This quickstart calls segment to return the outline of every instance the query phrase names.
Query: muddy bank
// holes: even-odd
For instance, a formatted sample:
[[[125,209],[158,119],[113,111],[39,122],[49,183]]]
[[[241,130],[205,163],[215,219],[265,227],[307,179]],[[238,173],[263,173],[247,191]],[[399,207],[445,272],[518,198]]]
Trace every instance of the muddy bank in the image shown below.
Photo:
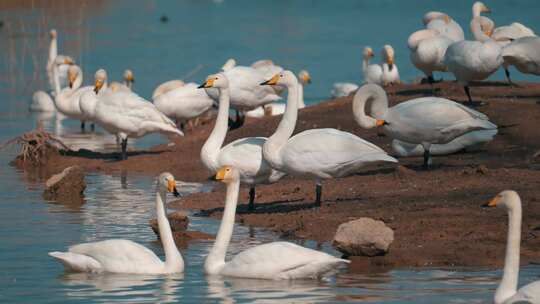
[[[296,237],[327,241],[331,240],[339,224],[360,217],[370,217],[382,220],[395,231],[395,240],[387,256],[367,259],[355,258],[354,268],[360,265],[415,266],[490,266],[502,264],[506,237],[506,214],[501,210],[479,208],[482,203],[504,189],[513,189],[519,192],[524,202],[524,218],[522,239],[522,263],[540,262],[540,160],[532,156],[540,149],[540,84],[520,83],[520,87],[510,87],[500,82],[488,82],[471,88],[473,99],[484,103],[476,109],[487,114],[493,122],[502,127],[495,140],[475,151],[434,158],[434,167],[429,171],[421,170],[421,157],[401,159],[398,170],[392,167],[378,168],[347,178],[325,181],[323,189],[323,205],[319,208],[314,206],[314,183],[310,180],[288,177],[275,184],[257,187],[257,210],[252,213],[246,213],[247,189],[242,189],[238,220],[250,225],[267,227],[287,237]],[[185,137],[174,141],[174,146],[161,145],[147,151],[133,152],[127,161],[116,161],[114,154],[104,154],[87,151],[51,156],[46,165],[47,169],[55,173],[70,165],[78,164],[89,170],[108,172],[124,170],[154,175],[168,170],[180,180],[202,182],[209,176],[199,160],[200,149],[211,129],[213,123],[207,123]],[[351,114],[351,96],[325,102],[300,111],[296,132],[313,128],[333,127],[354,133],[390,152],[390,139],[377,134],[377,130],[364,130],[357,126]],[[224,199],[224,186],[219,186],[212,192],[193,195],[171,205],[184,208],[199,209],[202,214],[220,218]],[[275,129],[281,117],[248,120],[245,126],[229,133],[226,142],[248,136],[269,136]],[[388,89],[390,104],[431,94],[430,85],[398,85]],[[460,101],[466,100],[463,89],[452,81],[435,84],[436,95]]]

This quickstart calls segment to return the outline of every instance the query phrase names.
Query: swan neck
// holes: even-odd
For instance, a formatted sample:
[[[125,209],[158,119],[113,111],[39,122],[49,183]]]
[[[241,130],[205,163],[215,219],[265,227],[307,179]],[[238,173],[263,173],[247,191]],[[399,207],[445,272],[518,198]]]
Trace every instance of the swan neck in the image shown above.
[[[221,222],[214,245],[211,250],[205,262],[205,271],[210,274],[218,274],[225,264],[225,258],[228,246],[232,237],[234,227],[236,210],[238,199],[240,183],[239,179],[227,184],[226,198],[224,210]]]
[[[163,190],[159,190],[156,195],[156,212],[159,230],[159,234],[161,242],[162,243],[165,255],[165,268],[168,269],[176,270],[180,267],[183,267],[183,261],[181,256],[177,248],[174,240],[169,222],[166,215],[166,192]]]
[[[520,264],[520,252],[521,230],[522,212],[520,198],[513,198],[513,200],[517,200],[508,205],[511,207],[508,210],[508,231],[505,257],[503,275],[501,282],[495,293],[495,303],[502,303],[517,292],[519,270]]]
[[[60,86],[59,75],[58,66],[55,64],[53,64],[53,77],[54,87],[56,95],[56,99],[58,99],[60,96],[60,90],[61,92]]]
[[[230,101],[229,88],[219,88],[219,109],[214,127],[211,133],[201,149],[201,158],[206,167],[212,171],[216,171],[219,169],[218,158],[219,154],[227,133],[228,125]]]
[[[53,65],[55,60],[57,56],[57,39],[58,38],[54,37],[51,39],[49,51],[48,65]]]
[[[366,103],[371,100],[371,114],[377,118],[382,119],[388,110],[388,102],[386,94],[381,88],[375,85],[369,84],[360,88],[356,93],[353,99],[353,114],[356,121],[362,128],[370,129],[376,127],[376,119],[365,114]]]
[[[484,42],[487,41],[491,40],[491,38],[485,34],[482,30],[481,21],[480,23],[480,18],[473,18],[473,19],[470,24],[470,28],[473,35],[476,41]]]
[[[79,70],[79,73],[78,73],[76,78],[73,84],[73,86],[72,90],[74,91],[78,89],[82,84],[83,80],[83,76],[82,71]]]
[[[304,97],[304,93],[303,95],[304,89],[304,87],[302,83],[299,83],[298,86],[298,109],[299,109],[305,108]]]
[[[367,69],[369,65],[369,61],[370,61],[369,57],[364,56],[366,57],[363,58],[362,71],[364,76],[364,78],[367,73]]]

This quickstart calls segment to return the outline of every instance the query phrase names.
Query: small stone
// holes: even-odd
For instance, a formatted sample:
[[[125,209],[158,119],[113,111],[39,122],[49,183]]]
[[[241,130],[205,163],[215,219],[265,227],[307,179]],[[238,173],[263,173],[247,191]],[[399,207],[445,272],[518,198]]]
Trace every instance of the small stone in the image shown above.
[[[488,168],[484,165],[480,165],[476,168],[476,172],[480,174],[485,175],[488,173]]]
[[[349,256],[371,256],[369,257],[384,255],[389,251],[389,248],[394,239],[394,233],[392,229],[386,226],[384,222],[364,217],[340,225],[334,237],[333,244],[336,249]]]
[[[79,166],[72,166],[64,169],[61,173],[51,176],[45,183],[46,188],[43,193],[43,198],[46,200],[55,201],[65,203],[82,203],[84,198],[84,191],[86,187],[84,170]]]
[[[178,211],[174,211],[176,212],[169,213],[167,216],[172,232],[181,232],[186,231],[189,223],[189,220],[188,216],[186,212]],[[149,221],[150,226],[159,239],[159,231],[157,219],[153,219]]]

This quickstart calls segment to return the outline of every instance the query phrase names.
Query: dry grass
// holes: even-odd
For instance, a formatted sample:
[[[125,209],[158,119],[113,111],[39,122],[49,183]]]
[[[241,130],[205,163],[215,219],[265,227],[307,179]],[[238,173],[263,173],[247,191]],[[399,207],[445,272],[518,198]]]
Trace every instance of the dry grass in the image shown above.
[[[40,128],[36,129],[38,130],[31,131],[7,141],[0,146],[0,150],[17,144],[20,148],[17,158],[21,160],[23,164],[29,164],[38,165],[46,162],[47,153],[53,151],[57,153],[60,150],[64,150],[68,151],[70,150],[62,141]]]

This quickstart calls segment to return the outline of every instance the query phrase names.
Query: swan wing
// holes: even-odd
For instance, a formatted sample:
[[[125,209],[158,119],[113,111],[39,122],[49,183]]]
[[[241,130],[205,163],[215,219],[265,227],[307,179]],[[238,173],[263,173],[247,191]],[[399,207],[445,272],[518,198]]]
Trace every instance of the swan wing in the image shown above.
[[[336,258],[328,254],[300,246],[287,242],[274,242],[253,247],[240,253],[226,263],[222,271],[224,275],[243,277],[271,279],[315,278],[320,277],[333,270],[341,264],[346,264],[348,261]]]
[[[515,22],[507,26],[503,26],[495,28],[491,37],[493,39],[497,41],[513,40],[524,37],[535,36],[534,31],[520,23]]]
[[[515,40],[504,47],[501,54],[506,63],[515,65],[517,69],[524,73],[531,73],[539,75],[540,73],[540,37],[524,37]]]
[[[189,83],[164,93],[158,96],[154,100],[154,104],[157,108],[159,110],[168,116],[180,119],[187,119],[195,117],[207,111],[213,104],[213,99],[209,97],[205,90],[199,89],[197,84],[193,83]]]
[[[364,78],[365,83],[369,83],[382,84],[382,79],[383,71],[381,66],[376,64],[371,64],[365,69]]]
[[[464,34],[463,30],[459,24],[453,20],[447,23],[444,19],[437,18],[439,19],[434,19],[427,24],[425,28],[434,30],[450,39],[455,42],[464,40]]]
[[[509,299],[503,303],[540,303],[540,281],[536,281],[529,284],[519,289],[516,294]]]
[[[82,255],[89,257],[97,261],[102,267],[103,271],[115,272],[134,273],[141,272],[150,267],[159,267],[163,265],[162,261],[151,251],[144,246],[128,240],[116,239],[75,245],[69,248],[70,253]]]

